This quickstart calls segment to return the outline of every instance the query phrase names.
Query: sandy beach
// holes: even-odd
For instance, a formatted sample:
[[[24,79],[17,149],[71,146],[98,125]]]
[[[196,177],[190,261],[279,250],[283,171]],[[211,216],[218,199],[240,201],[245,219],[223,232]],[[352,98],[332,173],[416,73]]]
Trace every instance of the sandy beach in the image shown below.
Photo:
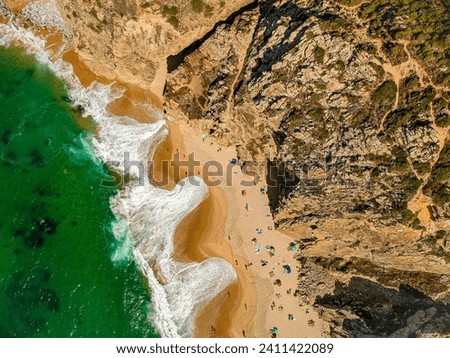
[[[232,182],[222,184],[210,190],[210,204],[200,207],[183,222],[177,233],[176,243],[183,237],[182,242],[191,247],[193,243],[197,243],[196,253],[211,254],[224,258],[232,263],[238,275],[238,282],[198,313],[196,336],[243,337],[271,337],[270,329],[277,327],[277,337],[320,337],[324,327],[320,326],[318,317],[312,307],[300,306],[300,302],[295,293],[299,268],[295,259],[297,252],[288,249],[292,239],[274,230],[273,220],[269,210],[267,194],[262,194],[261,188],[265,188],[264,180],[251,187],[240,184],[246,178],[239,166],[233,166]],[[219,161],[224,168],[237,156],[235,148],[223,148],[199,131],[180,119],[176,124],[183,136],[187,152],[195,152],[195,159],[203,163],[210,160]],[[226,218],[224,232],[213,223],[222,213],[226,213]],[[213,215],[217,215],[212,221],[204,220],[209,215],[205,212],[196,219],[195,215],[211,205]],[[221,234],[232,251],[225,250],[224,244],[216,244]],[[275,247],[275,254],[271,255],[266,249],[267,245]],[[214,203],[226,206],[226,210],[214,209]],[[283,265],[290,265],[291,273],[284,273]],[[277,279],[281,281],[281,286],[274,285]],[[201,260],[206,256],[191,256]],[[189,235],[188,229],[197,234]],[[188,230],[179,230],[186,226]],[[219,200],[220,195],[226,200]],[[179,244],[177,251],[183,247]],[[292,320],[287,318],[292,314]]]
[[[175,246],[173,256],[175,260],[183,262],[200,262],[209,257],[220,257],[231,263],[241,262],[241,266],[235,265],[238,281],[225,290],[208,304],[200,309],[198,315],[195,336],[202,337],[220,337],[241,336],[245,334],[251,335],[256,303],[256,293],[253,289],[254,285],[248,281],[251,277],[243,269],[246,264],[245,260],[233,252],[226,230],[229,207],[225,192],[220,187],[210,187],[208,196],[193,212],[184,219],[177,229],[174,242]],[[160,180],[164,171],[169,183],[162,186],[167,189],[172,189],[175,184],[175,178],[179,180],[193,174],[203,176],[203,171],[201,166],[195,168],[195,173],[189,173],[188,168],[181,168],[177,171],[168,163],[177,152],[182,160],[186,160],[190,153],[194,153],[195,159],[201,161],[204,157],[197,157],[196,149],[185,145],[184,136],[181,132],[180,125],[168,121],[169,131],[169,136],[157,149],[154,156],[153,182]],[[239,324],[237,323],[236,317],[240,317]]]
[[[274,331],[277,337],[320,337],[324,328],[315,322],[321,322],[312,308],[302,305],[295,293],[299,268],[296,259],[297,251],[288,249],[292,239],[275,231],[266,193],[266,185],[264,179],[252,186],[242,186],[240,182],[246,178],[237,164],[231,167],[231,179],[216,186],[210,186],[208,197],[181,223],[176,232],[173,258],[183,262],[201,261],[209,257],[220,257],[231,263],[237,274],[238,280],[203,307],[199,307],[196,318],[195,337],[270,337]],[[192,124],[188,124],[179,113],[169,113],[166,117],[170,135],[156,148],[151,180],[165,189],[172,189],[177,181],[191,175],[205,176],[201,168],[204,163],[214,160],[226,168],[237,155],[235,147],[222,148]],[[63,53],[63,59],[71,63],[76,74],[84,86],[88,86],[94,81],[112,84],[124,90],[124,96],[109,105],[109,110],[118,115],[126,115],[142,122],[151,122],[156,119],[150,108],[163,109],[163,101],[159,96],[131,84],[115,83],[113,78],[100,78],[84,64],[75,51],[68,50]],[[194,159],[201,164],[193,169],[163,167],[178,154],[181,160],[188,160],[190,153],[194,153]],[[48,49],[57,49],[62,38],[47,32]],[[167,175],[167,180],[161,184],[162,174]],[[285,268],[287,264],[289,268],[289,274]],[[203,178],[210,181],[215,178]]]
[[[296,252],[287,250],[292,239],[274,230],[267,195],[260,193],[265,186],[264,181],[253,187],[241,186],[244,175],[238,166],[234,166],[232,186],[226,183],[209,188],[208,197],[181,223],[176,232],[173,258],[183,262],[201,261],[209,257],[220,257],[231,263],[236,271],[238,280],[205,306],[199,308],[196,319],[195,337],[271,337],[271,329],[277,327],[277,337],[320,337],[324,327],[315,324],[320,321],[312,307],[301,307],[298,298],[294,295],[297,284],[298,267],[294,258]],[[169,135],[155,150],[152,178],[154,183],[160,183],[164,172],[167,180],[160,186],[170,191],[177,181],[191,175],[203,176],[201,165],[192,172],[182,166],[177,172],[167,164],[177,153],[182,160],[187,160],[190,153],[194,153],[194,158],[203,164],[210,160],[219,161],[225,169],[236,155],[235,148],[221,148],[202,133],[188,125],[185,121],[174,116],[174,121],[167,120]],[[124,96],[111,104],[108,110],[119,115],[127,115],[139,121],[151,122],[155,119],[143,107],[146,103],[160,109],[162,105],[158,97],[135,86],[120,83],[127,88]],[[96,77],[73,53],[64,57],[74,65],[75,72],[86,86],[95,79],[107,84],[107,79]],[[272,257],[264,248],[268,245],[274,246],[277,251]],[[287,263],[293,269],[290,274],[283,273],[283,267]],[[281,286],[273,285],[276,280],[281,280]],[[261,228],[261,234],[256,230]]]

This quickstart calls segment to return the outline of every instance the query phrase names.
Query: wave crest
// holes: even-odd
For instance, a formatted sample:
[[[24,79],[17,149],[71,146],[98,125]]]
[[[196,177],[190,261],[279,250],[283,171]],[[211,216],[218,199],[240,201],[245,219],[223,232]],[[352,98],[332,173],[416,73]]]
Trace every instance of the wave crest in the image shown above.
[[[11,23],[6,25],[0,24],[0,45],[4,46],[17,45],[25,48],[28,53],[34,55],[37,61],[49,67],[51,71],[65,82],[72,103],[83,108],[85,116],[91,116],[98,126],[98,132],[92,142],[96,156],[119,172],[123,170],[124,153],[129,153],[129,158],[144,164],[145,176],[143,183],[137,180],[139,172],[131,171],[131,181],[116,195],[110,199],[110,204],[119,224],[113,231],[118,235],[128,234],[133,244],[133,256],[146,277],[152,293],[152,322],[163,337],[192,336],[195,314],[199,307],[214,297],[236,279],[236,273],[227,261],[217,258],[210,258],[201,262],[181,263],[172,259],[174,234],[177,226],[187,215],[199,205],[208,193],[208,188],[201,178],[192,177],[184,179],[171,191],[155,187],[149,182],[147,161],[152,155],[155,148],[169,132],[160,112],[156,123],[148,124],[139,123],[129,117],[115,116],[107,111],[108,104],[124,93],[114,90],[112,86],[95,82],[85,89],[76,76],[71,65],[61,59],[51,60],[45,48],[45,41],[37,37],[30,31]],[[119,250],[116,253],[118,262],[124,253]]]

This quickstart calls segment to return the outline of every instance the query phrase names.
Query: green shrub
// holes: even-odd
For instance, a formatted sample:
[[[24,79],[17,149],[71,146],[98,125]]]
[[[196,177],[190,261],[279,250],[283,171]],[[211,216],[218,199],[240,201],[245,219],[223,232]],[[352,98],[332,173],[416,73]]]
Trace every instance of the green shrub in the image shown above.
[[[431,196],[433,200],[436,205],[442,206],[450,202],[450,189],[447,185],[443,184],[441,184],[434,188],[434,189]]]
[[[436,96],[436,92],[434,88],[430,86],[422,90],[412,91],[402,96],[400,103],[400,108],[388,114],[385,121],[384,126],[386,133],[391,135],[400,127],[408,124],[409,125],[420,124],[424,122],[423,113],[427,113],[430,109],[429,105]]]
[[[321,64],[323,64],[325,55],[325,49],[321,48],[322,47],[317,47],[314,52],[314,57],[317,62]]]
[[[178,9],[176,6],[172,6],[164,5],[163,8],[162,13],[164,17],[166,17],[168,22],[175,28],[179,26],[179,21],[176,15],[178,14]]]
[[[204,0],[191,0],[191,4],[194,11],[198,13],[202,12],[204,8],[205,4],[203,1]]]
[[[349,22],[345,19],[341,17],[337,16],[332,16],[331,18],[324,20],[321,21],[320,26],[323,31],[328,32],[334,32],[343,31],[341,30],[347,31],[352,28],[353,28],[353,24]]]
[[[415,115],[427,109],[430,103],[432,102],[436,95],[436,91],[433,87],[429,86],[423,90],[410,92],[407,97],[407,100],[410,110],[414,111]]]
[[[431,168],[430,169],[430,164],[426,162],[414,162],[413,165],[416,171],[421,175],[423,175],[429,172]]]
[[[380,106],[387,104],[391,106],[394,102],[396,97],[397,91],[397,86],[395,82],[391,80],[386,80],[388,81],[383,82],[375,91],[372,96],[372,99],[375,105]]]
[[[210,5],[205,5],[204,10],[204,12],[205,16],[210,17],[213,15],[213,10],[214,8]]]
[[[199,13],[203,12],[203,13],[206,17],[210,17],[213,15],[213,11],[214,9],[211,5],[207,4],[202,0],[191,0],[191,5],[194,11],[194,12]]]
[[[394,146],[391,151],[392,157],[393,155],[392,169],[398,171],[402,172],[406,171],[409,167],[409,165],[407,159],[407,153],[399,146]]]
[[[97,12],[95,8],[92,8],[89,12],[90,15],[97,19],[98,19],[98,17]]]
[[[383,78],[385,72],[382,66],[380,66],[372,62],[369,63],[369,64],[374,70],[375,71],[378,78]]]
[[[420,80],[418,76],[417,75],[413,75],[403,79],[400,83],[400,93],[406,95],[407,93],[417,89],[420,87]]]
[[[450,46],[448,39],[448,25],[450,21],[450,14],[447,3],[441,0],[418,1],[406,0],[374,0],[363,2],[357,15],[369,24],[369,34],[386,42],[394,42],[398,40],[411,40],[408,50],[422,65],[436,84],[450,83],[450,75],[441,71],[439,61],[448,57]],[[391,55],[401,60],[405,58],[400,49],[393,49]]]
[[[450,252],[446,252],[442,246],[441,246],[434,252],[434,256],[435,255],[444,259],[446,263],[450,263]]]
[[[346,67],[344,62],[340,60],[337,61],[331,64],[327,67],[329,70],[334,69],[341,73],[345,70]]]
[[[397,87],[394,81],[390,80],[387,80],[380,85],[372,94],[371,98],[373,103],[372,116],[374,120],[381,123],[382,118],[393,108],[396,99],[397,91]],[[385,127],[386,129],[386,122]]]
[[[364,44],[359,44],[357,47],[358,50],[367,52],[368,54],[375,55],[377,52],[377,47],[372,43],[362,43]]]
[[[406,200],[411,200],[417,192],[418,189],[422,183],[422,180],[418,179],[412,174],[407,174],[407,175],[402,176],[400,185],[403,190],[404,195]]]
[[[450,118],[449,114],[445,113],[443,113],[436,116],[436,125],[438,125],[440,127],[446,127],[450,126]]]
[[[436,124],[440,127],[446,127],[450,125],[450,117],[448,111],[448,102],[441,97],[437,98],[435,98],[432,103],[435,115],[435,120]]]
[[[306,38],[309,40],[313,39],[315,36],[315,34],[311,31],[307,31],[306,34]]]
[[[424,227],[422,226],[420,221],[418,217],[416,217],[412,220],[411,225],[411,227],[417,230],[424,230]]]
[[[394,43],[392,42],[387,42],[383,44],[383,50],[386,54],[390,61],[393,65],[397,65],[408,60],[408,56],[404,49],[403,45]]]
[[[450,189],[449,185],[450,175],[450,142],[447,142],[440,154],[439,158],[432,171],[428,182],[424,188],[424,194],[432,197],[435,204],[442,206],[450,202]]]
[[[446,237],[448,233],[446,230],[438,230],[437,232],[436,230],[435,236],[436,240],[438,240],[442,239]]]
[[[176,16],[172,16],[168,18],[168,22],[174,27],[177,28],[179,25],[179,21],[177,17]]]
[[[325,115],[325,111],[321,108],[313,108],[313,109],[309,111],[307,115],[313,119],[315,121],[322,122],[324,119]]]

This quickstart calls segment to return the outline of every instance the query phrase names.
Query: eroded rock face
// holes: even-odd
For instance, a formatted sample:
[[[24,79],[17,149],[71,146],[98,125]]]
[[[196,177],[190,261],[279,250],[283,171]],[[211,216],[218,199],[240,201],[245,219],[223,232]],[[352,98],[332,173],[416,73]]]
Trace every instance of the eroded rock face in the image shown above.
[[[355,21],[354,16],[335,6],[317,5],[313,2],[282,2],[267,1],[259,3],[259,16],[248,23],[244,14],[209,38],[178,68],[169,75],[166,96],[181,105],[182,111],[191,119],[202,119],[204,128],[226,143],[238,143],[239,155],[246,160],[267,158],[285,163],[282,167],[299,179],[297,187],[281,191],[280,204],[285,200],[310,201],[311,211],[296,211],[297,205],[282,205],[281,216],[295,219],[319,212],[321,216],[365,213],[369,211],[379,219],[394,220],[402,219],[406,224],[411,224],[415,218],[408,210],[407,203],[419,188],[428,159],[436,160],[442,144],[439,140],[429,102],[437,96],[433,89],[423,91],[420,83],[411,83],[408,90],[398,77],[396,68],[389,68],[393,74],[382,68],[388,57],[376,39],[369,38]],[[252,33],[252,41],[236,41],[237,37],[244,39]],[[414,121],[403,120],[414,113]],[[423,105],[415,108],[418,99]],[[254,128],[250,136],[247,130],[250,127]]]
[[[386,288],[375,282],[365,279],[355,277],[346,285],[337,280],[333,293],[316,298],[316,304],[326,308],[349,312],[353,317],[342,318],[342,326],[347,335],[351,337],[410,337],[439,336],[447,334],[450,326],[450,305],[441,301],[437,302],[421,292],[409,286],[400,284],[399,289]],[[334,333],[339,336],[338,332]]]
[[[251,42],[258,13],[256,9],[250,9],[244,13],[232,17],[218,27],[212,36],[200,43],[197,50],[185,58],[184,62],[169,74],[165,95],[172,105],[179,108],[189,119],[203,119],[204,130],[222,140],[225,145],[246,144],[246,149],[239,152],[251,159],[262,156],[263,152],[257,150],[258,145],[251,146],[253,138],[257,138],[261,135],[260,131],[264,132],[267,140],[264,144],[271,140],[271,132],[266,123],[259,121],[253,110],[245,111],[246,102],[238,107],[233,94],[236,90],[245,64],[247,52]],[[247,156],[247,149],[251,152]],[[275,150],[274,144],[271,149]],[[251,132],[247,128],[252,128]],[[262,143],[258,143],[260,148]]]
[[[72,31],[74,47],[79,51],[80,55],[95,72],[107,78],[117,78],[125,82],[136,84],[144,88],[150,88],[155,87],[162,90],[163,85],[154,85],[159,82],[164,83],[166,71],[166,57],[177,53],[211,29],[215,23],[227,17],[233,12],[250,2],[250,0],[242,0],[230,2],[222,2],[218,0],[201,1],[201,8],[194,7],[193,2],[180,0],[163,1],[149,0],[108,0],[104,1],[92,0],[74,0],[66,1],[58,0],[64,19]]]
[[[298,258],[304,266],[299,279],[299,295],[303,301],[315,302],[318,308],[328,306],[324,318],[332,323],[333,331],[343,335],[365,336],[448,334],[448,306],[440,301],[449,286],[450,171],[448,164],[449,89],[447,79],[450,65],[441,57],[446,47],[442,42],[441,19],[436,19],[436,34],[429,34],[436,45],[432,50],[425,39],[404,30],[407,6],[397,0],[396,8],[381,0],[361,5],[344,1],[268,1],[258,1],[258,8],[242,13],[207,38],[169,74],[166,88],[167,110],[183,115],[225,144],[237,144],[241,162],[266,159],[278,169],[270,194],[277,227],[298,241],[301,248]],[[368,279],[376,281],[381,295],[398,297],[388,302],[391,307],[384,313],[398,322],[392,327],[376,327],[355,314],[355,308],[341,306],[338,298],[316,301],[316,297],[337,297],[344,291],[351,296],[370,289]],[[436,2],[428,14],[409,14],[408,23],[412,29],[419,29],[441,4]],[[417,303],[405,289],[406,285],[428,296]],[[400,302],[411,301],[407,315],[395,311]],[[383,315],[364,301],[361,308],[381,319]],[[338,320],[341,310],[353,316],[351,321]],[[427,325],[429,315],[436,318],[436,330]],[[381,21],[372,9],[377,8],[386,15]],[[417,51],[418,47],[428,53],[428,62]],[[335,296],[337,280],[343,282]]]

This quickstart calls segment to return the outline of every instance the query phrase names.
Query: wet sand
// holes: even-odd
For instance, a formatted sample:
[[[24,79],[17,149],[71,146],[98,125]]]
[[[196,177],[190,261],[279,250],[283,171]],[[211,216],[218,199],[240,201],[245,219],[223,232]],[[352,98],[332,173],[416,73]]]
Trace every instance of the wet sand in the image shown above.
[[[169,131],[169,135],[158,145],[153,154],[153,158],[149,158],[152,162],[150,177],[152,184],[168,190],[172,190],[178,181],[187,177],[188,173],[182,168],[175,173],[175,169],[172,165],[172,161],[177,153],[182,160],[186,159],[187,154],[180,131],[177,126],[168,121],[166,121]]]
[[[222,257],[232,263],[238,276],[238,281],[232,286],[200,311],[197,317],[196,336],[203,337],[213,336],[224,337],[271,337],[271,328],[278,327],[278,337],[320,337],[325,328],[313,308],[301,303],[295,292],[297,288],[299,267],[296,257],[298,251],[289,250],[289,245],[293,239],[275,230],[267,195],[260,190],[267,186],[263,179],[251,186],[245,185],[243,181],[248,182],[249,178],[244,175],[239,165],[231,168],[231,180],[209,189],[213,192],[216,188],[223,192],[227,206],[225,229],[226,242],[231,246],[231,256],[222,249],[214,254],[218,257]],[[188,151],[195,151],[196,159],[203,163],[209,160],[219,161],[226,170],[232,159],[237,157],[236,149],[232,147],[222,147],[195,127],[195,122],[188,123],[182,120],[176,120]],[[277,249],[273,255],[266,250],[266,245],[272,245]],[[284,265],[289,265],[292,270],[289,274],[284,271]],[[200,253],[204,246],[204,240],[198,244]],[[174,113],[174,118],[182,118],[181,114]],[[191,230],[187,227],[184,234]],[[190,242],[187,237],[184,242]],[[279,279],[280,285],[275,284]]]
[[[220,257],[233,264],[236,260],[240,261],[242,269],[245,264],[244,260],[234,255],[225,235],[225,225],[228,215],[228,204],[222,189],[210,188],[207,198],[189,215],[182,222],[175,232],[173,259],[183,262],[200,262],[209,257]],[[250,303],[252,299],[256,301],[256,293],[252,288],[251,282],[247,282],[241,268],[235,268],[238,275],[238,281],[226,289],[209,303],[198,310],[195,337],[243,337],[242,331],[247,332],[247,336],[253,336],[251,328],[255,305]],[[157,146],[152,159],[152,170],[150,178],[153,184],[168,190],[173,189],[177,182],[191,175],[203,175],[201,167],[195,168],[194,173],[183,167],[176,171],[170,163],[177,153],[181,160],[188,160],[188,154],[180,130],[176,124],[166,121],[169,128],[169,134],[165,140]],[[129,116],[141,122],[152,122],[156,119],[142,109],[143,104],[149,104],[161,110],[162,102],[158,97],[136,86],[120,84],[126,88],[125,95],[110,104],[108,108],[113,114]],[[85,87],[89,86],[94,80],[103,83],[110,83],[109,79],[97,77],[81,60],[75,51],[71,50],[64,53],[64,60],[71,63],[77,76]],[[244,300],[249,302],[245,309],[248,324],[237,328],[233,326],[235,315]]]
[[[124,91],[123,95],[109,104],[108,110],[117,115],[122,116],[128,116],[142,122],[150,123],[155,121],[154,113],[148,110],[145,106],[152,106],[158,110],[162,110],[162,102],[160,98],[149,91],[142,89],[137,86],[131,84],[127,84],[117,81],[114,77],[108,78],[98,76],[90,70],[80,58],[76,51],[72,50],[64,51],[63,59],[73,65],[74,71],[83,86],[87,87],[95,81],[105,84],[110,84],[119,91]]]
[[[225,236],[225,224],[228,214],[228,205],[225,197],[220,188],[210,188],[207,198],[189,215],[180,224],[175,233],[173,258],[183,262],[202,261],[209,257],[219,257],[233,263],[235,259],[230,246]],[[242,336],[233,325],[234,317],[234,312],[238,310],[239,305],[247,296],[247,301],[251,301],[250,296],[257,298],[248,288],[253,286],[245,282],[243,274],[238,267],[238,281],[225,290],[204,307],[199,308],[195,333],[195,337],[208,337],[212,336],[221,337]],[[182,135],[177,125],[167,121],[169,129],[169,135],[156,149],[152,159],[153,164],[150,178],[153,184],[168,190],[172,190],[178,181],[190,175],[203,175],[200,166],[194,174],[183,167],[176,171],[170,164],[177,152],[182,160],[187,160],[188,154],[184,144]],[[132,85],[119,84],[125,86],[126,90],[123,97],[111,103],[108,109],[116,115],[126,115],[142,122],[152,122],[156,119],[143,109],[141,105],[148,104],[152,105],[158,109],[162,109],[162,103],[156,95],[150,95],[149,92]],[[89,86],[93,81],[109,83],[108,79],[98,77],[86,67],[74,51],[66,51],[63,59],[73,64],[75,73],[85,87]],[[254,313],[248,308],[247,321],[251,324]],[[246,325],[247,335],[252,336],[251,327]],[[244,259],[238,259],[244,265]],[[255,307],[251,303],[247,307]]]
[[[257,302],[257,293],[253,275],[248,267],[249,262],[231,247],[233,242],[241,240],[231,234],[234,228],[230,214],[235,208],[230,206],[227,188],[222,186],[209,186],[209,196],[189,216],[184,219],[177,229],[174,242],[175,246],[173,258],[184,262],[201,261],[209,257],[219,257],[225,259],[233,265],[238,277],[238,280],[197,312],[195,337],[254,337],[253,325],[255,321]],[[176,134],[174,139],[171,135],[171,140],[191,139],[184,143],[184,152],[180,152],[181,156],[188,153],[195,152],[195,159],[203,163],[211,159],[219,161],[225,166],[227,161],[224,157],[218,158],[210,154],[216,153],[216,147],[208,148],[205,142],[206,150],[199,150],[196,144],[200,142],[202,138],[197,134],[184,132],[189,128],[183,125],[183,132],[179,125],[171,123],[171,133]],[[201,170],[195,174],[201,174],[204,180],[214,181],[214,178],[207,178]]]
[[[202,261],[209,257],[215,257],[230,258],[232,254],[229,244],[224,242],[224,232],[226,217],[226,203],[222,193],[217,188],[213,188],[205,200],[187,217],[183,221],[177,229],[174,242],[175,246],[173,258],[178,261],[185,262]],[[208,318],[208,322],[203,322],[203,324],[197,324],[195,335],[202,337],[213,335],[213,326],[219,336],[226,336],[231,324],[231,317],[226,317],[224,310],[220,307],[229,301],[228,292],[232,291],[233,297],[237,295],[236,290],[235,283],[232,288],[227,289],[206,306],[205,312],[200,313],[200,317],[204,316]]]
[[[225,234],[225,229],[229,216],[229,206],[225,195],[221,188],[210,188],[209,194],[203,203],[187,217],[182,222],[176,232],[174,241],[175,247],[173,257],[178,260],[187,262],[191,261],[201,261],[209,257],[221,257],[233,264],[238,276],[238,280],[204,307],[199,308],[196,323],[195,336],[200,337],[216,336],[221,337],[231,337],[254,336],[252,332],[253,319],[256,311],[256,292],[252,277],[247,271],[247,263],[244,259],[233,252],[229,240]],[[145,107],[149,105],[157,109],[162,110],[162,101],[160,97],[150,92],[133,85],[117,82],[115,76],[108,78],[98,76],[84,63],[75,50],[68,48],[63,51],[62,58],[73,66],[74,72],[84,87],[88,87],[95,81],[105,84],[110,84],[118,89],[124,91],[124,95],[110,104],[108,110],[117,115],[125,115],[142,122],[152,122],[156,120],[155,115]],[[200,167],[193,172],[186,171],[182,168],[176,172],[172,167],[165,171],[162,163],[173,158],[174,154],[179,153],[181,160],[186,159],[188,153],[185,148],[183,137],[177,125],[168,122],[170,133],[167,139],[158,146],[154,154],[152,179],[161,178],[163,172],[168,180],[159,186],[171,190],[177,181],[191,175],[203,176]],[[37,33],[47,39],[47,49],[56,54],[63,44],[63,37],[56,32],[42,29]],[[27,1],[16,3],[14,10],[18,12]],[[84,127],[90,123],[80,123]]]
[[[252,318],[255,314],[251,297],[256,298],[252,283],[247,281],[248,278],[243,271],[246,261],[233,253],[228,239],[225,238],[225,225],[228,214],[228,205],[224,194],[220,188],[211,188],[208,197],[181,223],[177,229],[174,242],[175,246],[173,258],[182,262],[190,262],[195,261],[200,262],[209,257],[220,257],[233,264],[239,279],[198,311],[195,335],[197,337],[242,337],[243,335],[252,336]],[[235,324],[235,315],[243,306],[250,321],[248,325]]]
[[[195,332],[195,337],[242,337],[242,331],[246,331],[248,336],[252,336],[251,329],[254,313],[252,309],[255,305],[250,303],[252,299],[256,302],[256,293],[251,282],[247,282],[245,273],[243,272],[246,262],[234,254],[225,233],[225,228],[228,217],[229,206],[223,190],[218,187],[210,187],[208,195],[202,203],[181,222],[175,233],[173,258],[178,261],[185,262],[200,262],[209,257],[217,257],[222,258],[233,264],[238,276],[237,281],[198,311]],[[161,186],[167,189],[173,189],[176,182],[190,175],[203,175],[202,169],[198,167],[191,174],[186,167],[176,171],[169,163],[177,153],[182,160],[187,160],[189,153],[196,148],[186,148],[179,126],[168,121],[169,135],[156,150],[153,159],[153,183],[160,182],[162,177],[168,178],[167,183]],[[246,312],[248,324],[236,327],[235,312],[241,310],[243,306]],[[244,306],[244,300],[249,303]],[[240,265],[236,265],[236,260]]]

